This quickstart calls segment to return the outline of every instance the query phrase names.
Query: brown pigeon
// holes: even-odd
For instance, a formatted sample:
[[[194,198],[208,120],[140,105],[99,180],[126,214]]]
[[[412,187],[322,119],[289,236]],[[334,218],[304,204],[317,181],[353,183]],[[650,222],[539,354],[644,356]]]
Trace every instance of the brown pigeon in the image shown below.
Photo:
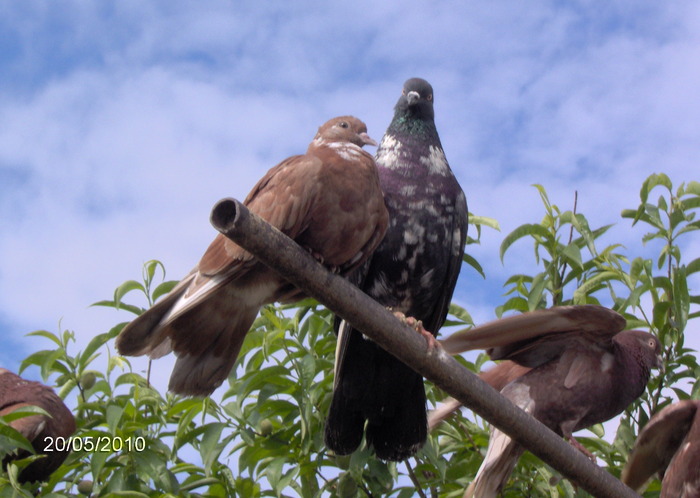
[[[230,374],[244,338],[262,305],[276,301],[289,302],[303,298],[302,293],[247,252],[222,235],[218,235],[195,268],[165,297],[126,326],[115,341],[122,355],[148,355],[155,359],[173,350],[178,357],[170,379],[169,390],[183,395],[206,396],[215,390]],[[244,201],[248,208],[297,242],[333,271],[345,276],[366,260],[382,239],[388,224],[388,217],[374,160],[361,146],[377,144],[368,136],[365,124],[355,117],[344,116],[332,119],[321,126],[305,154],[288,158],[273,168],[258,182]]]
[[[509,359],[531,370],[507,384],[501,391],[504,396],[558,434],[567,438],[575,447],[590,455],[572,436],[573,432],[610,419],[617,415],[642,394],[648,381],[651,367],[662,367],[659,340],[651,334],[639,330],[623,331],[625,319],[615,312],[600,306],[585,305],[557,307],[510,317],[457,333],[441,342],[444,348],[450,355],[476,348],[487,348],[493,360]],[[493,497],[501,490],[524,449],[500,430],[493,428],[484,462],[464,496]]]
[[[659,472],[662,477],[661,498],[700,498],[700,400],[684,400],[666,407],[653,416],[640,433],[633,450],[622,474],[622,481],[629,486],[638,491],[654,473]]]
[[[39,406],[52,416],[32,415],[11,421],[9,425],[31,442],[36,454],[43,454],[47,456],[33,462],[22,470],[19,476],[20,482],[45,481],[63,462],[69,453],[67,440],[76,430],[75,418],[60,398],[52,389],[38,382],[25,380],[4,368],[0,368],[0,417],[19,409],[29,406]],[[3,461],[3,466],[11,460],[28,457],[28,453],[23,450],[14,455],[8,456]]]

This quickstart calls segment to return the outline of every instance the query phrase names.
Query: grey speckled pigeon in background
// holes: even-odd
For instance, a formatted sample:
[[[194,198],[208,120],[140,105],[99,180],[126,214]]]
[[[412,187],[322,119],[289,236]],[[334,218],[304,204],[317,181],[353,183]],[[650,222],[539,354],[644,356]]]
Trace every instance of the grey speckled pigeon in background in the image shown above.
[[[171,375],[169,389],[179,394],[204,396],[209,394],[227,378],[237,358],[241,345],[261,306],[276,301],[288,302],[301,298],[302,294],[276,273],[220,233],[208,248],[198,265],[166,296],[126,326],[117,338],[116,345],[121,354],[134,356],[148,354],[154,359],[174,350],[178,358]],[[330,120],[320,127],[306,154],[290,157],[271,169],[254,187],[244,202],[249,209],[307,249],[328,267],[344,276],[363,263],[381,241],[389,222],[374,160],[362,147],[367,144],[377,145],[366,133],[366,125],[356,117],[344,116]]]
[[[381,142],[376,157],[381,182],[390,216],[390,225],[385,238],[366,265],[350,279],[381,304],[423,322],[425,329],[436,334],[445,321],[462,260],[468,224],[466,199],[446,160],[434,122],[432,86],[424,79],[412,78],[405,83],[392,120]],[[366,440],[380,459],[399,461],[412,455],[424,444],[427,434],[426,401],[422,377],[357,331],[337,319],[338,345],[333,399],[326,425],[325,440],[328,447],[338,454],[350,454],[360,445],[367,421]]]
[[[700,400],[683,400],[668,406],[654,415],[641,431],[622,474],[622,481],[629,486],[638,491],[652,475],[658,472],[662,478],[661,498],[700,498]]]
[[[506,385],[501,392],[508,399],[558,434],[564,436],[577,448],[589,454],[572,436],[573,432],[610,419],[617,415],[642,394],[648,382],[651,368],[662,366],[659,341],[651,334],[639,330],[624,331],[625,319],[611,310],[598,306],[584,305],[558,307],[505,318],[453,335],[441,342],[447,353],[454,354],[472,349],[487,348],[493,360],[509,359],[531,370]],[[465,496],[494,497],[503,487],[524,449],[502,431],[492,428],[486,456]]]
[[[29,406],[38,406],[51,415],[32,415],[13,420],[8,424],[31,442],[35,452],[46,456],[35,461],[21,471],[19,478],[21,482],[44,481],[60,466],[68,455],[70,445],[62,444],[57,438],[68,438],[76,431],[76,426],[74,416],[52,389],[38,382],[26,380],[3,368],[0,368],[0,417],[19,409]],[[3,466],[11,460],[30,456],[26,450],[20,450],[18,454],[6,457],[3,461]]]

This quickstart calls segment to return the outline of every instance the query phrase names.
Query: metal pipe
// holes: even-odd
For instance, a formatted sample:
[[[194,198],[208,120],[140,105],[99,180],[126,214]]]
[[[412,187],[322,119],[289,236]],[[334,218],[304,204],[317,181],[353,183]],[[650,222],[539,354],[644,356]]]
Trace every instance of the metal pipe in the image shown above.
[[[343,278],[328,271],[300,246],[249,210],[237,200],[228,198],[220,201],[214,206],[211,215],[212,225],[225,236],[256,256],[261,261],[361,331],[385,349],[493,425],[507,434],[551,466],[595,496],[615,498],[640,496],[634,492],[542,424],[518,408],[449,355],[441,348],[428,349],[426,340],[413,329],[400,321],[386,309]]]

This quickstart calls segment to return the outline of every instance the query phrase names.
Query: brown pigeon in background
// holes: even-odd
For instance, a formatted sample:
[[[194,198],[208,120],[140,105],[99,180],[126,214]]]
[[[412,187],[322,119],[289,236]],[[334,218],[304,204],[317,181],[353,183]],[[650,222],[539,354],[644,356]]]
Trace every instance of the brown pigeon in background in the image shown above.
[[[198,265],[165,297],[126,326],[115,341],[122,355],[148,355],[154,359],[174,350],[177,357],[168,388],[178,394],[201,396],[209,395],[228,377],[239,352],[241,345],[261,306],[275,301],[288,302],[303,298],[301,292],[236,244],[219,234],[205,253]],[[365,261],[382,239],[388,224],[388,217],[374,159],[361,147],[377,143],[368,136],[365,124],[355,117],[341,116],[330,120],[321,126],[305,154],[288,158],[270,170],[254,187],[244,202],[249,209],[307,249],[325,266],[345,276]]]
[[[422,322],[424,327],[434,335],[444,324],[462,263],[468,223],[466,198],[446,159],[435,124],[432,86],[422,78],[412,78],[406,81],[395,108],[394,116],[378,148],[376,160],[391,220],[386,236],[369,261],[349,279],[361,289],[381,304]],[[336,319],[335,329],[338,334],[334,391],[325,429],[326,446],[337,454],[349,454],[357,449],[365,433],[367,442],[379,458],[386,460],[403,460],[416,453],[425,442],[427,435],[426,402],[423,377],[342,320]]]
[[[621,480],[630,487],[638,491],[652,475],[658,472],[662,478],[661,498],[700,498],[700,400],[684,400],[667,406],[652,417],[641,431],[622,474]]]
[[[501,391],[505,397],[558,434],[565,437],[577,448],[590,455],[572,436],[573,432],[609,420],[620,413],[643,393],[649,379],[651,367],[662,367],[660,342],[651,334],[637,330],[623,331],[626,323],[623,317],[611,310],[599,306],[584,305],[556,307],[509,317],[454,334],[440,343],[448,353],[454,354],[473,349],[487,348],[493,360],[510,360],[530,370],[507,384]],[[465,496],[494,497],[503,487],[524,449],[507,435],[493,427],[486,456]]]
[[[56,438],[69,438],[76,430],[75,420],[73,415],[52,389],[38,382],[25,380],[4,368],[0,368],[0,416],[4,416],[18,409],[29,406],[38,406],[51,415],[32,415],[13,420],[8,424],[31,442],[35,452],[46,456],[33,462],[22,470],[19,476],[20,482],[44,481],[61,465],[70,452],[64,448],[71,445],[56,444]],[[3,467],[11,460],[28,457],[29,453],[25,450],[21,450],[15,455],[9,455],[3,461]]]

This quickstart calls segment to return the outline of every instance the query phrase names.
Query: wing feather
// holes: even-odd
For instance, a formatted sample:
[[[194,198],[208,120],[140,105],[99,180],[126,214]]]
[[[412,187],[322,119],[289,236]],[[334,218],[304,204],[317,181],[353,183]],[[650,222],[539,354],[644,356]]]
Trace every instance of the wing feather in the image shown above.
[[[652,418],[641,431],[626,465],[623,470],[621,480],[633,489],[639,490],[652,475],[659,471],[663,473],[685,437],[700,405],[698,401],[685,400],[665,407]]]
[[[533,367],[560,354],[572,340],[587,341],[603,347],[610,346],[614,336],[624,329],[626,322],[624,318],[614,311],[601,306],[591,305],[579,305],[557,307],[525,313],[493,321],[486,324],[458,332],[440,342],[449,355],[476,349],[488,349],[493,360],[510,359],[526,366]]]
[[[453,294],[461,268],[465,247],[468,228],[468,214],[466,198],[461,190],[457,198],[450,239],[446,243],[452,248],[452,252],[449,258],[445,281],[441,287],[442,291],[436,300],[434,310],[430,319],[423,322],[426,329],[437,335],[439,329],[444,323],[448,313]],[[463,213],[463,215],[456,214]]]

